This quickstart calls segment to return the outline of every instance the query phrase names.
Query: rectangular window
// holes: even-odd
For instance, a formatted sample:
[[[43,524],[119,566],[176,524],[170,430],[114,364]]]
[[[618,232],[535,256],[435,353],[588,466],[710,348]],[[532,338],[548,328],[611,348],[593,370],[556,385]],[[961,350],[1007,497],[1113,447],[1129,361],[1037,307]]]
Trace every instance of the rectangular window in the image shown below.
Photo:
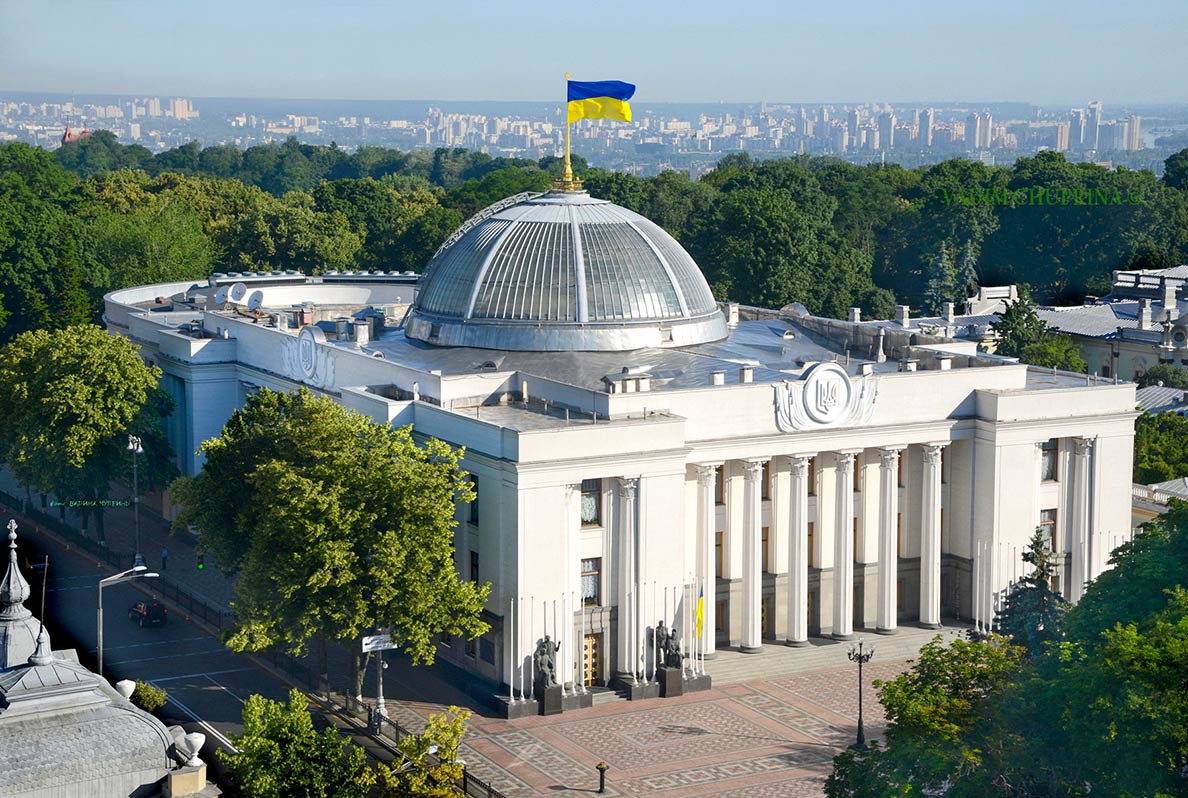
[[[468,520],[471,525],[479,525],[479,481],[477,476],[471,475],[471,483],[475,496],[469,506],[469,515]]]
[[[1040,444],[1042,461],[1041,466],[1041,477],[1043,481],[1054,481],[1058,479],[1058,454],[1059,450],[1058,439],[1051,439]]]
[[[1056,544],[1056,533],[1057,511],[1056,509],[1041,510],[1039,527],[1050,551],[1054,552],[1057,551]]]
[[[814,522],[808,522],[807,527],[807,541],[808,563],[808,568],[816,567],[816,562],[814,542]]]
[[[580,488],[581,492],[580,509],[582,526],[587,527],[601,526],[602,498],[602,479],[583,479]]]
[[[480,581],[479,576],[479,553],[472,550],[470,553],[470,580],[476,583]]]
[[[1102,365],[1100,370],[1102,378],[1111,378],[1111,367],[1108,365]]]
[[[763,462],[761,480],[761,498],[768,501],[771,497],[771,474],[770,461]]]
[[[718,578],[723,577],[724,543],[724,531],[717,531],[715,545],[715,573]]]
[[[761,567],[761,571],[765,573],[770,572],[769,563],[769,527],[765,526],[762,529],[762,540],[761,544],[762,548]]]
[[[477,657],[477,644],[475,639],[471,638],[466,640],[465,648],[465,652],[467,656],[473,659]]]
[[[600,593],[601,583],[601,558],[581,559],[581,581],[583,602],[585,606],[601,606],[601,597]]]
[[[808,495],[816,495],[816,458],[809,458],[808,467]]]
[[[715,473],[715,504],[720,506],[725,504],[725,465],[716,468]]]

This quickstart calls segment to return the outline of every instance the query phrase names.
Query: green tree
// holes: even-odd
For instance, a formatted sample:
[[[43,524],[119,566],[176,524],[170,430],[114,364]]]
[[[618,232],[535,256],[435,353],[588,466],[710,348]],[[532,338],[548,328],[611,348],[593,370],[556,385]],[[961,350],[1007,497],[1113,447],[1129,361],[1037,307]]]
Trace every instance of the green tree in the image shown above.
[[[288,705],[256,695],[249,696],[243,707],[243,732],[232,737],[236,751],[221,749],[218,755],[227,768],[231,779],[244,796],[255,798],[368,798],[376,781],[375,771],[368,767],[364,750],[339,735],[333,725],[316,732],[306,698],[294,688],[290,691]]]
[[[1188,390],[1188,369],[1168,364],[1159,364],[1152,367],[1137,377],[1135,381],[1140,388],[1158,385],[1184,390]]]
[[[1141,484],[1152,484],[1188,476],[1188,418],[1172,413],[1143,413],[1136,421],[1134,460],[1134,480]]]
[[[1035,307],[1026,288],[1022,287],[1020,291],[1020,298],[1015,301],[1007,301],[1005,310],[999,315],[999,319],[991,325],[998,337],[995,353],[1010,357],[1020,357],[1025,347],[1035,343],[1048,333],[1049,328],[1045,322],[1039,318],[1035,311]]]
[[[1165,186],[1172,189],[1188,192],[1188,149],[1183,149],[1169,156],[1165,161],[1165,167],[1162,181]]]
[[[145,364],[135,345],[96,326],[85,325],[57,331],[35,331],[22,334],[0,351],[0,456],[23,486],[45,494],[74,487],[105,445],[123,435],[147,401],[162,372]]]
[[[925,312],[935,316],[942,313],[944,303],[957,301],[956,297],[959,293],[957,283],[957,271],[946,246],[943,243],[938,253],[934,256],[928,269],[929,277],[924,297],[924,303]]]
[[[1071,336],[1050,331],[1036,341],[1023,347],[1019,357],[1024,363],[1047,368],[1055,368],[1080,373],[1087,371],[1087,364],[1081,355],[1079,348]]]
[[[434,661],[436,634],[476,637],[488,628],[479,618],[490,585],[460,581],[454,563],[453,537],[455,502],[474,499],[468,476],[457,466],[462,453],[433,438],[420,447],[413,442],[410,429],[378,424],[326,397],[316,397],[306,390],[291,394],[262,391],[229,419],[221,436],[203,443],[204,469],[195,477],[174,482],[174,494],[184,507],[175,523],[200,529],[200,545],[213,553],[220,569],[239,574],[234,608],[236,624],[228,643],[237,650],[258,651],[277,644],[296,654],[304,653],[310,640],[338,640],[351,647],[357,691],[367,662],[360,660],[359,637],[378,628],[389,629],[396,644],[410,654],[415,663]]]
[[[1053,541],[1045,539],[1041,530],[1037,529],[1022,557],[1024,563],[1031,566],[1033,570],[1022,578],[1007,595],[1004,603],[996,618],[996,626],[1000,633],[1009,638],[1013,644],[1024,648],[1030,657],[1037,657],[1044,646],[1061,638],[1063,619],[1069,605],[1068,601],[1051,587],[1051,578],[1054,566]]]
[[[456,706],[450,706],[445,713],[431,714],[422,733],[404,737],[396,744],[403,757],[396,768],[382,770],[380,791],[383,798],[453,798],[458,794],[456,784],[461,781],[463,766],[458,760],[459,745],[466,730],[466,723],[472,713]]]

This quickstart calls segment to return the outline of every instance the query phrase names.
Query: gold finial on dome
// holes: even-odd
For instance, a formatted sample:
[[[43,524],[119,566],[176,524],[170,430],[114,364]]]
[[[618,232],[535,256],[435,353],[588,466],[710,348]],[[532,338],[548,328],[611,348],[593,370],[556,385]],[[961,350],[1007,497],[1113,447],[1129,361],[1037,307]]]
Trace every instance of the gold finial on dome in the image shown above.
[[[553,180],[553,190],[568,191],[582,191],[582,185],[580,179],[574,177],[571,164],[570,124],[567,113],[566,119],[565,138],[564,169],[562,178]],[[571,77],[571,73],[566,72],[565,77],[567,84],[567,97],[568,95],[568,82]]]

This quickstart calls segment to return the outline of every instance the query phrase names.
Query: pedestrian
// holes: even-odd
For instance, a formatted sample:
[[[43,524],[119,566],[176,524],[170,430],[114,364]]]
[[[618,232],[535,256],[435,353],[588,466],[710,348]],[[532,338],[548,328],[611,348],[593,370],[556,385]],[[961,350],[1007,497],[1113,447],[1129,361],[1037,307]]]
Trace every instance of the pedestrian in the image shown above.
[[[161,553],[161,570],[163,571],[167,570],[167,560],[169,553],[167,548],[163,547]]]

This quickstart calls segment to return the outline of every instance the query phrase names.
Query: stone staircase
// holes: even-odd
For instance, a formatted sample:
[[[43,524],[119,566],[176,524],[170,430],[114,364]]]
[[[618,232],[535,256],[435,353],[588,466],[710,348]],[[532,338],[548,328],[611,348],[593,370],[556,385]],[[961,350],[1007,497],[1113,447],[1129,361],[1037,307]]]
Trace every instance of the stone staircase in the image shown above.
[[[900,626],[895,635],[880,635],[871,630],[855,630],[854,639],[849,641],[838,641],[827,638],[811,638],[808,647],[790,647],[775,641],[765,643],[759,654],[745,654],[733,649],[718,650],[714,658],[706,661],[706,671],[712,678],[714,688],[755,679],[775,678],[798,672],[806,672],[840,667],[848,664],[847,652],[860,638],[875,649],[875,658],[881,661],[909,659],[916,656],[922,646],[938,635],[950,640],[957,636],[963,636],[969,626],[953,624],[938,630],[928,630],[910,626]]]

